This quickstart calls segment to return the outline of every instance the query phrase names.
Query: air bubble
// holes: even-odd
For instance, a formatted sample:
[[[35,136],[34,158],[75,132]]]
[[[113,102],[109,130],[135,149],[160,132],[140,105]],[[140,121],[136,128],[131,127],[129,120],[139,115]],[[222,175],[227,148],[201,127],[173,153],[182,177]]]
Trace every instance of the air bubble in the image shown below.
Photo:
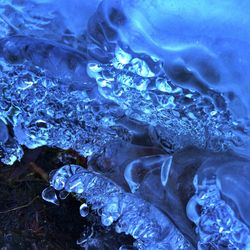
[[[89,212],[89,208],[87,204],[85,203],[83,203],[80,207],[80,214],[83,218],[84,217],[88,216]]]

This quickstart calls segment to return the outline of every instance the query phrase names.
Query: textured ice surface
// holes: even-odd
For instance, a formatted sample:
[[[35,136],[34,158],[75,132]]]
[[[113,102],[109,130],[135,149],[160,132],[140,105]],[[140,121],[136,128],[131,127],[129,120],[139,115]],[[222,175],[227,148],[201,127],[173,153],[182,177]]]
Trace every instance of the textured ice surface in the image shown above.
[[[71,49],[45,40],[22,36],[14,36],[2,40],[4,58],[8,63],[2,61],[3,67],[0,85],[2,91],[1,108],[2,117],[12,125],[15,137],[19,144],[34,148],[44,145],[53,146],[65,149],[71,148],[86,156],[101,150],[106,143],[115,139],[120,138],[126,141],[133,141],[133,137],[140,137],[140,126],[148,125],[148,134],[151,140],[151,144],[158,144],[168,151],[175,151],[191,145],[216,151],[226,150],[235,140],[234,127],[223,96],[215,91],[210,90],[210,96],[178,87],[172,84],[164,73],[152,72],[146,62],[137,58],[131,59],[131,63],[123,64],[116,59],[124,53],[119,47],[109,65],[93,63],[86,64],[87,56]],[[151,61],[153,67],[163,63]],[[133,124],[134,120],[138,123],[137,128]],[[90,77],[95,78],[96,82],[91,80]],[[162,71],[160,65],[158,70]]]
[[[101,3],[96,13],[89,20],[87,37],[81,40],[82,48],[77,48],[74,40],[69,43],[56,38],[47,39],[45,35],[39,37],[28,28],[22,27],[24,35],[18,35],[6,36],[1,39],[1,55],[2,59],[1,86],[2,93],[1,116],[13,126],[14,132],[14,138],[19,144],[32,148],[47,145],[66,149],[71,148],[86,156],[101,151],[106,143],[118,138],[127,141],[135,141],[147,134],[149,138],[147,143],[161,146],[169,153],[191,145],[215,151],[223,151],[238,143],[239,138],[236,132],[240,123],[233,119],[236,115],[228,109],[228,96],[211,88],[203,88],[201,83],[196,79],[190,80],[198,86],[191,89],[189,85],[178,84],[168,72],[165,58],[139,53],[135,53],[129,49],[127,45],[118,46],[120,31],[109,25],[106,15],[112,6],[112,1]],[[52,32],[53,17],[46,31]],[[189,81],[184,74],[180,72],[180,78]],[[5,23],[12,22],[11,14],[7,22],[3,11]],[[113,15],[123,15],[115,9]],[[10,33],[17,32],[9,25]],[[62,39],[61,29],[56,34]],[[148,130],[141,132],[146,125]],[[6,5],[5,12],[10,7]],[[39,4],[40,8],[47,7]],[[99,30],[100,24],[104,28]],[[15,158],[20,159],[19,155]]]
[[[50,184],[56,190],[60,191],[65,190],[77,194],[77,199],[85,199],[87,203],[95,210],[97,210],[101,217],[102,223],[105,226],[110,226],[114,221],[117,234],[124,232],[133,236],[136,240],[135,246],[139,249],[194,249],[180,232],[179,232],[171,221],[150,203],[146,202],[132,194],[127,193],[120,187],[107,178],[104,177],[94,172],[90,172],[76,165],[66,165],[59,169],[52,177]],[[57,204],[57,199],[54,193],[51,194],[51,186],[43,191],[43,198]],[[82,216],[86,216],[86,212],[85,210],[87,205],[83,203],[80,208],[80,212]],[[84,243],[81,245],[87,247]]]
[[[197,231],[200,237],[200,240],[197,246],[201,249],[212,247],[231,249],[249,249],[250,245],[250,234],[249,230],[245,224],[238,220],[234,212],[231,208],[226,202],[222,200],[218,187],[217,187],[215,178],[213,179],[203,179],[201,186],[196,175],[194,179],[194,184],[196,191],[195,195],[190,200],[187,206],[187,212],[188,216],[197,226]]]
[[[47,77],[44,71],[37,67],[26,65],[14,65],[7,72],[3,71],[0,85],[2,92],[4,98],[0,100],[2,117],[12,125],[15,137],[20,144],[30,148],[34,148],[45,145],[54,146],[65,149],[71,148],[86,156],[97,150],[107,142],[114,138],[118,137],[119,125],[111,127],[122,116],[122,112],[114,105],[91,96],[93,90],[89,89],[83,90],[70,90],[70,87],[74,85],[68,86],[57,79]],[[119,136],[126,138],[125,132]],[[129,138],[129,131],[127,136]]]
[[[222,95],[212,90],[203,95],[198,92],[179,87],[173,84],[162,68],[163,62],[149,58],[147,59],[151,65],[152,71],[146,61],[128,54],[120,48],[116,48],[115,58],[111,59],[111,63],[106,65],[89,63],[88,67],[89,71],[89,75],[95,78],[98,85],[98,89],[101,95],[107,99],[115,102],[124,110],[126,115],[131,118],[145,123],[150,125],[161,141],[165,141],[172,146],[174,150],[182,148],[186,146],[194,145],[200,148],[207,148],[211,150],[223,150],[233,138],[233,126],[230,115],[225,100]]]
[[[44,199],[58,205],[58,199],[54,189],[61,191],[58,195],[63,201],[71,191],[81,201],[80,214],[85,218],[92,209],[99,213],[105,226],[116,225],[118,231],[132,235],[136,240],[136,247],[142,249],[189,249],[193,247],[201,249],[248,249],[250,217],[249,210],[249,144],[249,107],[250,101],[249,68],[250,48],[249,44],[250,22],[247,11],[250,7],[249,1],[220,1],[192,0],[185,3],[179,0],[171,1],[156,0],[138,1],[113,0],[99,1],[59,1],[41,0],[27,1],[12,0],[0,2],[0,159],[3,164],[11,165],[23,157],[23,146],[33,149],[44,145],[64,149],[73,149],[88,158],[88,171],[78,166],[64,166],[52,175],[51,184],[43,193]],[[79,239],[79,244],[87,246],[86,239]]]

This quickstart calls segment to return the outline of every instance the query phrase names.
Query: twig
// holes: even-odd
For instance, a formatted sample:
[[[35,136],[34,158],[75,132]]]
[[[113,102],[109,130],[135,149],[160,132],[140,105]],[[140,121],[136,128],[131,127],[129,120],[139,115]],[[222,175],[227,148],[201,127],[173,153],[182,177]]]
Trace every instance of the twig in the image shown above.
[[[0,214],[2,214],[10,212],[24,208],[29,206],[38,198],[40,198],[40,196],[37,196],[35,197],[28,203],[21,206],[17,207],[4,211],[0,211]]]
[[[44,180],[45,180],[47,183],[49,178],[47,173],[40,167],[35,163],[34,162],[30,162],[30,163],[29,165],[33,172],[37,174]]]

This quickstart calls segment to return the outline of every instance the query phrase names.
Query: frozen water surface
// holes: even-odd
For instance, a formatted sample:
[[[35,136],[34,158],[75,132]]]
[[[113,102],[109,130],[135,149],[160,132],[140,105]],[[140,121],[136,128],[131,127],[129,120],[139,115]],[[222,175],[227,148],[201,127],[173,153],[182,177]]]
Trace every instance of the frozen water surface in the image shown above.
[[[209,1],[151,0],[127,1],[123,0],[67,1],[35,0],[31,1],[11,0],[7,1],[1,0],[0,8],[0,161],[8,166],[23,157],[23,146],[32,149],[43,146],[71,149],[88,158],[88,170],[76,165],[66,165],[51,174],[50,186],[43,191],[42,195],[44,199],[57,205],[71,193],[81,202],[80,213],[84,218],[92,211],[96,211],[105,227],[114,226],[117,233],[123,232],[134,237],[134,246],[121,246],[121,249],[250,249],[250,219],[249,208],[250,204],[249,123],[250,87],[249,83],[250,49],[250,32],[249,1]],[[78,244],[88,250],[89,238],[96,236],[93,231],[88,237],[79,239]]]

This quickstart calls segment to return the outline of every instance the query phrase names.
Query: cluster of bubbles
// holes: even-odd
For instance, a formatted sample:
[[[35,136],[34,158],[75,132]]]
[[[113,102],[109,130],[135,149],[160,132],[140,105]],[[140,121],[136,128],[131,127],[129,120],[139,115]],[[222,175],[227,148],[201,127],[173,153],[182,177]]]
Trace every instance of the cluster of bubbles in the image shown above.
[[[20,36],[2,40],[4,60],[1,61],[2,69],[0,83],[2,98],[0,102],[1,119],[6,125],[10,124],[13,129],[12,143],[17,152],[10,153],[14,150],[8,150],[8,144],[2,146],[2,150],[6,156],[1,162],[12,165],[15,159],[20,160],[22,153],[21,144],[33,149],[45,145],[66,149],[72,148],[86,157],[102,150],[106,143],[118,138],[127,141],[133,141],[133,137],[139,137],[141,127],[148,126],[148,133],[151,143],[162,146],[166,151],[172,152],[191,145],[215,151],[222,151],[228,148],[234,142],[233,123],[223,97],[219,94],[213,91],[211,97],[176,86],[168,79],[163,70],[161,61],[151,59],[151,67],[143,60],[126,53],[121,48],[117,48],[110,64],[90,63],[84,69],[85,61],[84,54],[74,53],[70,49],[38,39]],[[138,124],[139,129],[135,129],[135,123]],[[56,60],[56,54],[60,61]],[[79,82],[82,76],[83,82]],[[96,83],[91,79],[95,79]]]
[[[237,249],[237,250],[244,249],[249,249],[250,245],[250,233],[248,227],[238,219],[233,209],[221,198],[221,194],[216,182],[216,178],[210,179],[205,178],[200,185],[196,174],[193,182],[195,189],[195,194],[189,201],[187,208],[187,214],[190,220],[192,220],[197,226],[196,230],[200,239],[198,245],[199,249]]]
[[[115,57],[111,59],[108,64],[101,64],[97,62],[92,62],[88,64],[88,72],[90,76],[95,79],[98,86],[99,93],[105,98],[116,103],[124,110],[126,115],[132,119],[148,124],[154,128],[151,132],[152,137],[159,140],[162,146],[168,150],[167,146],[169,145],[176,150],[192,145],[201,148],[206,148],[213,151],[225,151],[234,141],[233,129],[234,125],[227,107],[226,102],[222,95],[212,90],[204,94],[174,85],[167,76],[163,68],[163,62],[156,58],[149,57],[144,55],[140,56],[127,53],[118,46],[115,51]]]
[[[0,86],[2,96],[0,103],[1,125],[1,151],[3,156],[1,160],[3,163],[11,165],[16,160],[20,160],[23,154],[22,145],[32,149],[45,145],[66,149],[70,148],[85,156],[91,155],[94,152],[100,152],[106,143],[117,138],[123,137],[124,140],[129,140],[129,130],[126,136],[126,129],[118,126],[115,122],[123,115],[120,109],[116,106],[95,98],[91,98],[85,90],[81,91],[77,90],[69,91],[67,87],[55,79],[48,78],[44,72],[40,68],[29,65],[11,65],[7,71],[1,71]],[[8,131],[6,125],[10,125],[13,130],[11,135]]]
[[[115,222],[115,229],[117,233],[124,233],[132,236],[136,239],[134,246],[138,249],[174,249],[178,250],[183,249],[192,250],[192,246],[168,218],[159,210],[149,203],[134,195],[126,192],[119,186],[106,177],[95,172],[88,171],[77,165],[66,165],[55,172],[51,174],[50,186],[44,190],[42,195],[44,199],[55,204],[59,203],[57,194],[54,190],[60,191],[59,196],[62,200],[66,197],[64,192],[76,194],[77,199],[86,201],[80,205],[80,214],[84,217],[89,214],[89,206],[100,214],[103,226],[109,226]],[[88,237],[81,239],[78,243],[82,246],[87,247]]]

